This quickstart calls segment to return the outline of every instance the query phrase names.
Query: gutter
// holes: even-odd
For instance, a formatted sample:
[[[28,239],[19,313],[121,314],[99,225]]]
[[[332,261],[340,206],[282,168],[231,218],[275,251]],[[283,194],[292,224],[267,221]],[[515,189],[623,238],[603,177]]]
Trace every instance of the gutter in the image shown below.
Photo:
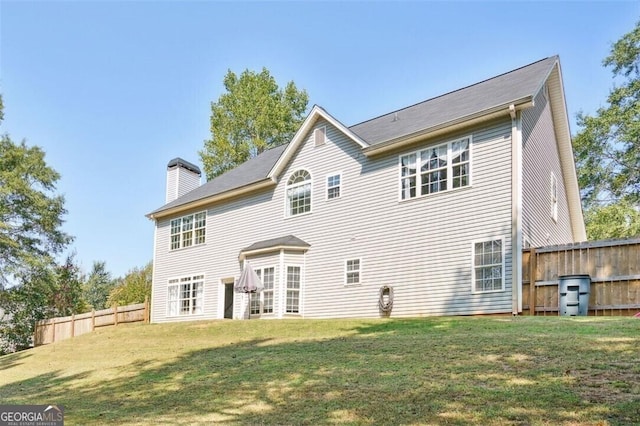
[[[513,107],[515,111],[518,111],[532,107],[534,104],[533,96],[529,95],[514,101],[497,106],[469,115],[465,116],[408,134],[375,144],[362,150],[367,157],[376,155],[414,143],[427,137],[433,137],[485,121],[504,116],[506,111],[511,112],[510,108]]]
[[[238,188],[210,196],[163,210],[145,215],[151,220],[157,220],[163,217],[173,215],[173,214],[200,207],[205,205],[237,196],[260,189],[275,185],[277,180],[271,178],[267,178],[260,181]]]

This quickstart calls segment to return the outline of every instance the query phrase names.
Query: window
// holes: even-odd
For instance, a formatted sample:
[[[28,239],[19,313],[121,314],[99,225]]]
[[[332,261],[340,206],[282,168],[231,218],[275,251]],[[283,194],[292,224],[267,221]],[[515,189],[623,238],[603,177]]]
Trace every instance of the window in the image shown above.
[[[313,134],[314,140],[314,144],[316,147],[319,146],[324,145],[326,141],[326,127],[323,126],[315,129]]]
[[[496,239],[487,241],[475,242],[473,246],[473,292],[487,292],[500,291],[504,290],[504,244],[503,239]]]
[[[170,247],[171,250],[187,247],[194,245],[205,244],[206,226],[206,212],[200,212],[195,214],[185,216],[171,220],[170,225],[171,240]]]
[[[327,177],[327,199],[339,198],[341,194],[341,174],[336,174]]]
[[[262,281],[264,288],[262,292],[251,294],[251,308],[250,312],[252,315],[269,314],[273,313],[274,290],[275,276],[275,267],[267,267],[269,268],[255,269],[255,271]]]
[[[298,266],[287,266],[286,289],[286,300],[285,313],[299,313],[301,278],[301,268]]]
[[[360,259],[349,259],[351,260],[346,260],[345,265],[345,284],[360,284],[361,263]]]
[[[401,200],[409,199],[425,195],[463,187],[470,185],[470,161],[471,157],[470,146],[471,141],[469,137],[435,146],[405,155],[400,157],[400,196]]]
[[[195,315],[203,313],[203,298],[204,274],[191,277],[184,277],[169,280],[168,287],[168,316]]]
[[[311,210],[311,175],[305,170],[298,170],[292,174],[287,183],[286,191],[287,193],[287,216],[293,216],[305,213],[309,213]]]
[[[551,212],[551,216],[553,220],[557,222],[558,218],[558,209],[557,180],[553,172],[551,172],[550,179],[550,190]]]

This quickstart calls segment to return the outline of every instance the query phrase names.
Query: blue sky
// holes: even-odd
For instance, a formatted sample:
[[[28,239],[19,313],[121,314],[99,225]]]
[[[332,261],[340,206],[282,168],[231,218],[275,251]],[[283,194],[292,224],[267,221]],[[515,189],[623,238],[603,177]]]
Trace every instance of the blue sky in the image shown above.
[[[347,126],[474,83],[552,55],[560,55],[572,133],[577,131],[575,116],[579,110],[591,113],[603,104],[612,83],[611,73],[601,65],[613,42],[632,29],[640,17],[640,2],[257,2],[242,3],[203,1],[22,1],[0,0],[0,89],[5,103],[5,120],[0,131],[45,149],[47,162],[62,175],[57,190],[66,196],[67,215],[64,229],[76,238],[71,248],[84,270],[89,271],[94,261],[104,261],[115,277],[152,259],[154,225],[144,215],[164,204],[166,163],[177,156],[198,164],[203,141],[209,137],[210,102],[217,100],[223,90],[222,80],[228,69],[238,72],[268,68],[281,86],[291,80],[309,92],[310,105],[318,104]]]

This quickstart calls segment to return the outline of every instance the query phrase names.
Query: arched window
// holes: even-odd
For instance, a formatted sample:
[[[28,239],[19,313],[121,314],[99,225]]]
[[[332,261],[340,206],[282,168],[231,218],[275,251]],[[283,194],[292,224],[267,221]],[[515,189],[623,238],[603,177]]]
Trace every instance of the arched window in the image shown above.
[[[291,216],[311,212],[311,176],[309,172],[303,169],[294,172],[290,177],[287,183],[286,189],[287,199],[287,216]]]

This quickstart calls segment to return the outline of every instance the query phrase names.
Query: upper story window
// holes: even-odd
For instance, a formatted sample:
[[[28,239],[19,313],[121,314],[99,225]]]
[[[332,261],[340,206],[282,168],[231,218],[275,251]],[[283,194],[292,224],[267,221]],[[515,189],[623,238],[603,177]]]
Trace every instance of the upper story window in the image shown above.
[[[434,146],[409,154],[400,157],[400,199],[403,200],[471,185],[470,184],[471,141],[469,136],[462,139]]]
[[[332,199],[341,197],[341,174],[335,174],[327,176],[327,199]]]
[[[300,169],[293,173],[288,180],[286,188],[287,200],[287,209],[286,213],[288,217],[311,212],[311,176],[309,172],[303,169]]]
[[[197,245],[204,244],[206,235],[206,212],[200,212],[171,220],[170,225],[171,240],[170,247],[171,250]]]
[[[558,218],[558,189],[557,180],[555,174],[551,171],[550,180],[550,190],[551,212],[551,216],[553,220],[557,222]]]

